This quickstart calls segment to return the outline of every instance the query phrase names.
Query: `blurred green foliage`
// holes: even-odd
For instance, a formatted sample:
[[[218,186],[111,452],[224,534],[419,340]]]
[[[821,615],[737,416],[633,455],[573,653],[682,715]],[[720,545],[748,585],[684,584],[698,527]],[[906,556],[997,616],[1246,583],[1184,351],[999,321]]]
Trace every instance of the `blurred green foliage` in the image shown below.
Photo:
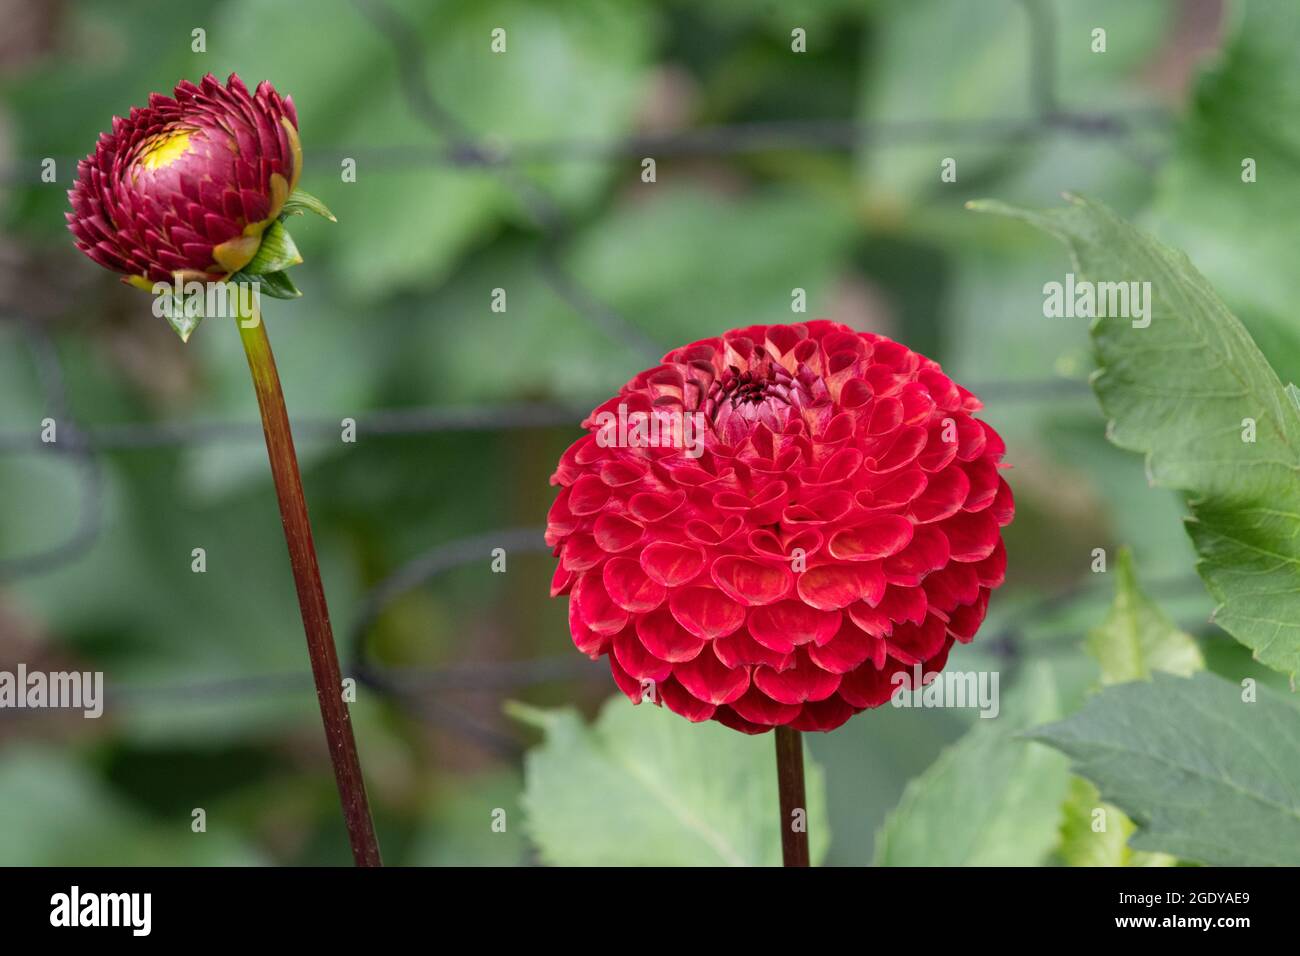
[[[251,422],[257,413],[233,329],[206,322],[183,347],[140,297],[77,256],[62,225],[72,167],[114,115],[205,71],[271,80],[296,101],[308,163],[302,184],[339,216],[294,229],[306,262],[294,275],[306,298],[266,309],[292,416],[329,423],[383,409],[506,402],[596,403],[652,360],[575,307],[545,276],[547,249],[586,292],[663,349],[738,325],[789,319],[792,288],[806,289],[809,311],[901,338],[986,395],[986,416],[1007,437],[1019,515],[1009,531],[1010,573],[981,639],[953,654],[954,667],[1001,667],[1009,700],[1072,710],[1097,672],[1079,645],[1103,616],[1111,588],[1088,572],[1092,548],[1131,544],[1143,581],[1178,585],[1193,571],[1175,497],[1146,485],[1140,460],[1110,448],[1083,381],[1092,367],[1085,322],[1042,318],[1042,285],[1068,270],[1060,251],[1021,227],[966,212],[964,203],[984,195],[1043,207],[1065,190],[1089,193],[1183,246],[1248,324],[1285,380],[1300,366],[1300,336],[1289,306],[1300,121],[1297,14],[1263,2],[1227,12],[1227,38],[1180,0],[824,2],[404,0],[387,3],[402,19],[415,70],[362,7],[346,0],[31,3],[30,42],[0,58],[0,302],[0,430],[32,436],[49,409],[17,316],[40,323],[54,338],[74,414],[83,424]],[[56,570],[0,584],[0,661],[59,659],[102,670],[124,693],[99,723],[0,714],[0,862],[329,863],[347,859],[260,437],[246,437],[101,454],[103,527],[91,546]],[[373,585],[429,547],[499,528],[541,525],[552,494],[545,481],[577,427],[446,432],[299,440],[326,586],[341,645]],[[393,863],[510,864],[537,860],[522,830],[520,748],[540,736],[501,713],[504,697],[594,711],[612,688],[600,673],[521,686],[446,687],[396,702],[363,687],[353,715],[386,856]],[[557,657],[576,660],[545,556],[511,555],[508,574],[491,574],[487,553],[396,600],[368,635],[367,652],[386,665],[432,668]],[[826,774],[831,864],[926,860],[921,839],[899,821],[880,850],[873,837],[908,785],[973,724],[971,712],[883,708],[807,743]],[[70,458],[8,448],[0,456],[0,558],[48,548],[72,530],[85,492]],[[793,133],[763,147],[663,151],[653,185],[640,181],[642,149],[615,149],[622,139],[733,124],[792,124]],[[1257,675],[1242,648],[1206,623],[1210,602],[1197,585],[1155,596],[1201,642],[1211,671]],[[476,142],[521,150],[510,170],[450,161],[457,144],[421,107],[421,89]],[[982,736],[927,772],[942,781],[953,762],[1018,767],[998,734]],[[1045,88],[1034,64],[1053,66],[1057,113],[1117,119],[1118,127],[1042,122]],[[542,190],[564,222],[559,235],[541,230],[517,176]],[[975,803],[1000,800],[1017,781],[965,776],[959,790]],[[1060,821],[1021,791],[1041,841],[1025,845],[1040,859]],[[809,122],[862,123],[877,134],[821,143]],[[990,833],[964,832],[945,852],[989,846]],[[1241,155],[1259,158],[1258,182],[1240,183]],[[39,182],[40,158],[58,159],[58,184]],[[1075,585],[1078,599],[1041,609],[1043,597]],[[489,32],[507,27],[508,53],[491,54]],[[958,182],[939,182],[944,157],[958,159]],[[808,53],[790,52],[792,28],[807,30]],[[1092,28],[1107,29],[1107,53],[1090,52]],[[193,547],[207,549],[207,573],[190,572]],[[508,290],[508,312],[490,311],[494,288]],[[195,807],[207,809],[208,832],[190,830]],[[191,52],[193,29],[206,30],[206,53]],[[356,182],[340,181],[344,159],[356,160]]]

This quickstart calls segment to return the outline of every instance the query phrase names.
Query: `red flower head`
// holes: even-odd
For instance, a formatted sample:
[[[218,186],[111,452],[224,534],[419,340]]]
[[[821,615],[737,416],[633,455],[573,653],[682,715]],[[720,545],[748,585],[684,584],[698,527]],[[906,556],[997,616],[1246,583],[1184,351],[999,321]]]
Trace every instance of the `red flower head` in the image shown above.
[[[547,541],[560,560],[551,593],[569,595],[570,632],[577,647],[594,659],[607,654],[616,683],[635,703],[649,698],[694,721],[713,719],[751,734],[779,725],[825,732],[892,697],[901,674],[941,671],[954,641],[970,642],[984,617],[990,591],[1004,580],[1006,555],[999,530],[1013,519],[1013,495],[998,469],[1005,445],[989,425],[973,417],[981,402],[942,373],[938,364],[886,338],[827,321],[739,329],[671,351],[659,366],[640,373],[582,423],[589,431],[565,452],[551,481],[562,488],[548,517]]]
[[[133,108],[127,118],[114,117],[111,133],[102,134],[94,152],[78,165],[78,179],[69,195],[73,211],[66,215],[77,246],[96,262],[147,289],[155,282],[171,282],[178,272],[183,280],[221,280],[245,267],[258,251],[264,230],[275,221],[296,185],[303,162],[292,98],[280,96],[268,82],[261,83],[252,95],[234,73],[224,87],[209,73],[198,86],[185,80],[174,89],[174,99],[155,92],[146,108]]]

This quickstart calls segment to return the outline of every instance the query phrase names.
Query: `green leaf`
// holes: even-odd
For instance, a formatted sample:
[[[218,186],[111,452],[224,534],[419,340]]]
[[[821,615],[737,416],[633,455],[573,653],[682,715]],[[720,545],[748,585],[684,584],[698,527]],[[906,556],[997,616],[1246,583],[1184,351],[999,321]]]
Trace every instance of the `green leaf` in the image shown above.
[[[1195,640],[1177,627],[1139,588],[1133,566],[1132,554],[1127,547],[1118,552],[1113,572],[1116,579],[1115,599],[1104,622],[1089,633],[1086,645],[1088,651],[1101,665],[1102,683],[1106,685],[1149,679],[1154,669],[1187,677],[1204,668],[1204,660]]]
[[[1136,831],[1136,825],[1118,808],[1102,801],[1099,791],[1090,781],[1076,776],[1071,779],[1069,795],[1063,809],[1060,856],[1065,865],[1080,867],[1093,866],[1119,867],[1124,866],[1144,867],[1177,865],[1177,858],[1167,854],[1137,852],[1128,846],[1128,838]]]
[[[1194,639],[1176,627],[1138,586],[1131,551],[1123,547],[1118,553],[1113,571],[1115,579],[1115,599],[1104,622],[1089,633],[1085,647],[1101,666],[1101,683],[1107,685],[1149,679],[1155,670],[1186,676],[1204,669],[1204,660]],[[1065,806],[1061,832],[1060,857],[1071,866],[1166,866],[1176,864],[1177,859],[1165,854],[1137,853],[1126,842],[1137,826],[1117,807],[1103,802],[1095,786],[1086,779],[1075,777]]]
[[[1294,54],[1300,43],[1300,7],[1287,3],[1251,2],[1234,4],[1236,14],[1226,19],[1224,47],[1199,77],[1172,156],[1159,175],[1152,222],[1164,239],[1187,252],[1250,330],[1284,379],[1300,376],[1300,329],[1292,318],[1295,293],[1293,251],[1300,243],[1300,192],[1294,186],[1300,175],[1300,60]],[[1254,163],[1255,181],[1243,182],[1243,161]]]
[[[1256,686],[1257,700],[1247,703],[1243,689],[1205,671],[1189,679],[1156,672],[1151,682],[1119,684],[1101,691],[1074,716],[1033,730],[1030,735],[1065,752],[1074,759],[1073,769],[1095,783],[1104,799],[1119,806],[1140,828],[1129,842],[1134,849],[1160,851],[1211,865],[1300,865],[1300,711],[1265,687]]]
[[[523,802],[529,832],[547,864],[593,866],[780,865],[781,857],[775,758],[771,735],[745,736],[714,722],[693,724],[663,708],[647,705],[634,706],[621,696],[607,701],[594,725],[586,725],[574,709],[539,710],[516,703],[507,706],[512,715],[545,731],[545,741],[527,754]],[[810,850],[815,863],[825,857],[829,839],[822,772],[805,754]]]
[[[1027,668],[1001,714],[993,719],[978,719],[975,726],[946,751],[923,773],[909,783],[897,807],[886,820],[876,838],[876,864],[884,866],[1024,866],[1041,864],[1057,843],[1061,811],[1069,781],[1067,762],[1057,753],[1016,736],[1019,731],[1059,715],[1058,689],[1051,669],[1043,663]]]
[[[287,273],[280,271],[263,273],[257,276],[261,283],[261,292],[274,298],[281,299],[293,299],[301,297],[302,293],[298,290]]]
[[[299,188],[294,191],[285,202],[282,208],[281,217],[293,215],[301,215],[305,212],[309,211],[332,222],[337,222],[336,218],[324,203],[313,195]]]
[[[277,272],[302,263],[303,259],[283,222],[277,220],[267,227],[263,234],[262,242],[254,256],[240,272],[245,275],[257,276]]]
[[[1300,667],[1300,480],[1300,416],[1292,399],[1245,329],[1186,258],[1132,227],[1100,203],[1069,196],[1068,207],[1038,212],[985,202],[972,207],[1020,218],[1060,238],[1071,252],[1078,280],[1151,283],[1150,325],[1137,329],[1126,319],[1096,319],[1091,330],[1099,368],[1092,383],[1109,422],[1108,434],[1118,446],[1146,454],[1149,480],[1187,493],[1193,520],[1186,525],[1199,556],[1198,570],[1218,604],[1216,623],[1250,647],[1260,662],[1293,676]],[[1255,441],[1247,441],[1247,419],[1254,424]]]

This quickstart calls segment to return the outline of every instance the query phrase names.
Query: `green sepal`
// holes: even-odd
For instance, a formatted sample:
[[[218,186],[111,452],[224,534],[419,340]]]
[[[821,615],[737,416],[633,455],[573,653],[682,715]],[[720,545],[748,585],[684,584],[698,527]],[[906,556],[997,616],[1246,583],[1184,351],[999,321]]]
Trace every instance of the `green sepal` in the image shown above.
[[[171,295],[160,298],[163,316],[182,341],[185,344],[204,317],[202,314],[187,315],[184,302]]]
[[[261,286],[262,290],[274,295],[268,288],[263,276],[244,275],[241,271],[223,282],[199,282],[200,289],[197,293],[176,295],[170,291],[155,298],[154,314],[165,319],[182,341],[186,343],[203,318],[222,317],[243,313],[246,307],[240,285]],[[207,310],[210,305],[215,309],[214,315],[209,315]],[[190,286],[196,280],[192,280],[184,285]]]
[[[277,220],[267,227],[263,234],[262,242],[254,256],[240,272],[244,275],[255,276],[278,272],[303,262],[303,260],[292,238],[282,222]]]
[[[278,299],[293,299],[301,297],[302,293],[297,288],[286,272],[282,271],[264,273],[256,277],[262,283],[262,293]]]
[[[281,220],[290,215],[301,215],[308,210],[332,222],[337,222],[336,218],[321,200],[301,189],[295,189],[283,205],[280,215]]]

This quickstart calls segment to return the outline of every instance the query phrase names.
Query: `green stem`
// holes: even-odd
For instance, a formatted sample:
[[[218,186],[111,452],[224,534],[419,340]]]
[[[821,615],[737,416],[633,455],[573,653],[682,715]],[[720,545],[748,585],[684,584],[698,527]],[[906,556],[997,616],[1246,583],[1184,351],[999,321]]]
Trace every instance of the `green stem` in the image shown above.
[[[324,728],[356,866],[382,866],[347,705],[343,697],[342,680],[290,427],[272,350],[256,304],[249,315],[241,316],[238,324],[260,410],[270,464],[275,485]]]
[[[810,863],[807,828],[807,808],[801,733],[785,726],[777,726],[775,733],[783,860],[785,867],[808,867]]]

